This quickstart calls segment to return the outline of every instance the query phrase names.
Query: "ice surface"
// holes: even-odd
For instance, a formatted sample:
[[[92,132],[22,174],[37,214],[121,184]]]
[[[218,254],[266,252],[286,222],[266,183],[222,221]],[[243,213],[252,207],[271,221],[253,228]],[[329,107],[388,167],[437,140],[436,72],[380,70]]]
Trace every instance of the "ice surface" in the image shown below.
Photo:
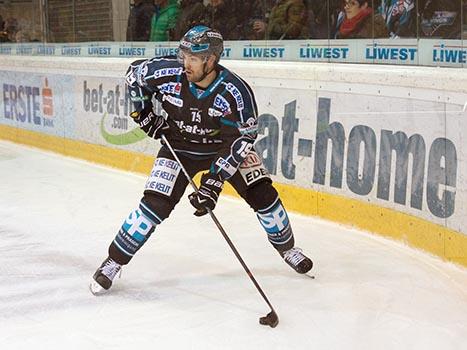
[[[146,178],[6,142],[0,142],[0,349],[113,349],[454,349],[467,349],[467,270],[383,238],[313,218],[290,214],[298,245],[314,259],[316,280],[295,274],[270,246],[252,211],[242,202],[222,196],[216,214],[279,314],[280,322],[276,329],[259,325],[258,318],[270,312],[209,217],[195,218],[185,196],[170,218],[160,226],[116,282],[109,295],[98,297],[89,294],[88,283],[96,268],[106,256],[107,248],[124,219],[139,201]]]

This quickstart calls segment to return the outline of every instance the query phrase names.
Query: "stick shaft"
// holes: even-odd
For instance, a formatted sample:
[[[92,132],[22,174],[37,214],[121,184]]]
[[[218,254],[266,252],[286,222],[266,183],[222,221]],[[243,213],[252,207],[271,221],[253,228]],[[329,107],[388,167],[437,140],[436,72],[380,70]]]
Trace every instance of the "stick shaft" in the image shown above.
[[[246,264],[231,240],[215,215],[208,207],[207,211],[219,230],[231,249],[236,257],[249,277],[264,300],[270,308],[272,312],[276,313],[272,305],[263,291],[259,284],[254,277],[252,273]],[[169,149],[175,159],[179,164],[183,173],[186,177],[195,192],[198,192],[198,188],[188,173],[174,150],[168,141],[164,134],[161,138]]]

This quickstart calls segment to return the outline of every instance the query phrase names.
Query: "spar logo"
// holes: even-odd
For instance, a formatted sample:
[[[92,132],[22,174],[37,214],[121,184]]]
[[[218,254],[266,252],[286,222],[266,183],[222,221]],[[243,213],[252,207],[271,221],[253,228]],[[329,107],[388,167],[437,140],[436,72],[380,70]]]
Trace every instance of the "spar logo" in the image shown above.
[[[126,145],[135,143],[145,138],[146,135],[131,121],[129,116],[131,103],[130,97],[126,84],[122,88],[118,83],[107,90],[103,82],[98,82],[94,85],[90,84],[87,80],[83,80],[82,105],[83,109],[86,113],[97,114],[100,119],[100,129],[102,137],[110,144],[115,145]]]
[[[54,106],[53,91],[49,84],[48,78],[44,78],[42,86],[38,86],[20,85],[3,83],[3,92],[4,118],[20,122],[21,123],[47,127],[54,127]]]

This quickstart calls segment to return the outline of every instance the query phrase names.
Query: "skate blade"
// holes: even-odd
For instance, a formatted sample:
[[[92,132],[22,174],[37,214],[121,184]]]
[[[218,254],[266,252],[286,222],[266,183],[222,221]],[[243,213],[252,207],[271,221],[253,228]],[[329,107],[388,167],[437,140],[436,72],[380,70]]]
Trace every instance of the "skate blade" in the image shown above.
[[[105,289],[99,284],[94,280],[93,279],[89,285],[89,289],[92,294],[96,296],[99,296],[104,294],[108,292],[109,291]]]

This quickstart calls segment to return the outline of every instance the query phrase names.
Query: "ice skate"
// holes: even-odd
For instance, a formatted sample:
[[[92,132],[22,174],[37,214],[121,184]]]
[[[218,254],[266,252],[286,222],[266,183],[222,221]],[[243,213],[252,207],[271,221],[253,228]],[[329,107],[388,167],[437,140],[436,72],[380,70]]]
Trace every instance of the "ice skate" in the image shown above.
[[[94,274],[93,279],[89,287],[92,294],[96,295],[100,295],[105,293],[109,290],[112,285],[113,280],[117,274],[121,271],[121,265],[117,263],[108,256]]]
[[[303,254],[301,249],[297,247],[294,247],[290,249],[281,253],[282,256],[285,262],[290,266],[297,272],[301,274],[304,274],[311,270],[313,266],[313,262],[307,257]]]

